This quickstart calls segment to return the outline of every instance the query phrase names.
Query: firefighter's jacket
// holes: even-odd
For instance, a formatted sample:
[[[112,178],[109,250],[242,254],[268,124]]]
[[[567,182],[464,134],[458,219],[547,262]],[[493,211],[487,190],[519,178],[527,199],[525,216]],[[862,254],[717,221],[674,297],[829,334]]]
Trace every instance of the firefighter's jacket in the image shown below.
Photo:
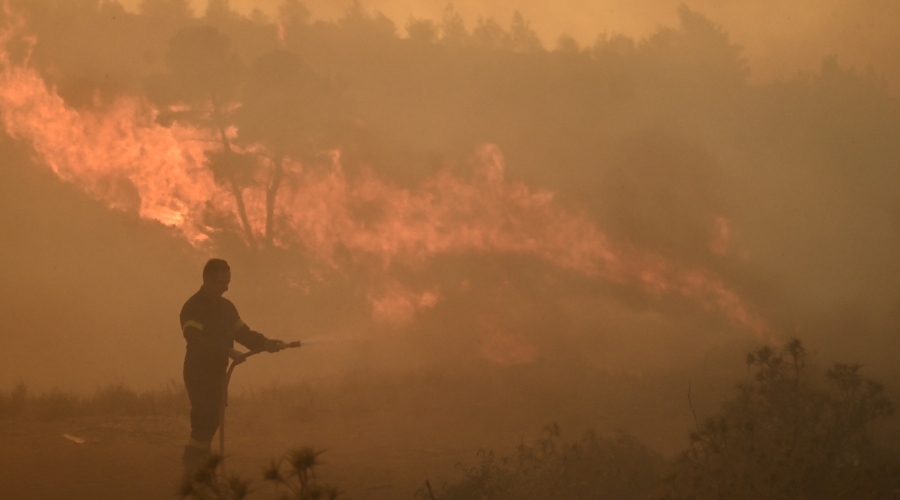
[[[264,344],[266,336],[251,330],[241,319],[236,308],[230,300],[220,296],[212,296],[200,290],[184,303],[180,316],[182,331],[187,344],[185,360],[185,368],[224,370],[228,363],[228,353],[236,341],[251,350],[259,348]]]

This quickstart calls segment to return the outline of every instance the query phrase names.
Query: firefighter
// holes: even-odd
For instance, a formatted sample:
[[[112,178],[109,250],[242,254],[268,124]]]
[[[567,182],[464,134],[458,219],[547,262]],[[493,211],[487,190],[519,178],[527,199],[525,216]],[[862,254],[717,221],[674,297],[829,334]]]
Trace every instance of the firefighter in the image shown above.
[[[183,374],[191,406],[190,416],[191,430],[190,440],[184,449],[183,462],[186,474],[205,463],[211,452],[211,441],[219,426],[225,379],[229,358],[236,361],[243,360],[243,354],[234,348],[235,341],[252,350],[263,349],[274,353],[284,345],[280,340],[270,339],[259,333],[251,330],[241,319],[234,304],[222,296],[228,289],[231,276],[230,268],[226,261],[221,259],[210,259],[203,268],[203,283],[199,291],[189,298],[181,310],[180,322],[186,345]]]

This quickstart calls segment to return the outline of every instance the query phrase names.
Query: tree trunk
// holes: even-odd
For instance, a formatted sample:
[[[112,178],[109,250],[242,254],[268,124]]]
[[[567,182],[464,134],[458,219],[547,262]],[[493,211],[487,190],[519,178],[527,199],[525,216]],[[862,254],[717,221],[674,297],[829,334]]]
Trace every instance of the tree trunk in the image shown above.
[[[269,185],[267,186],[266,199],[266,212],[265,243],[266,247],[271,247],[273,242],[275,207],[277,197],[277,193],[284,176],[284,172],[282,164],[284,158],[284,154],[278,153],[272,158],[273,166],[273,171]]]
[[[251,248],[255,248],[255,241],[246,211],[242,189],[238,184],[233,175],[229,180],[231,186],[231,190],[235,200],[239,218],[243,227],[248,244]],[[218,106],[213,99],[213,110],[214,118],[226,154],[230,155],[234,154],[230,141],[227,136],[224,125],[222,123],[221,114]]]

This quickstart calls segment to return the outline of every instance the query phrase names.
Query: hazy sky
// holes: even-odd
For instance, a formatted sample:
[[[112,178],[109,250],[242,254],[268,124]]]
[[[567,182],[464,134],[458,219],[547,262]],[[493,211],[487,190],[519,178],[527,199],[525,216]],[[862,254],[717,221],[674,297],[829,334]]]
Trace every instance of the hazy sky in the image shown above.
[[[703,14],[722,27],[734,43],[743,46],[756,80],[790,77],[800,71],[816,71],[825,57],[835,54],[842,65],[864,70],[870,65],[896,82],[900,76],[900,64],[894,56],[900,40],[896,27],[900,18],[900,2],[889,0],[745,0],[738,1],[698,0],[559,0],[552,2],[533,0],[458,0],[451,2],[443,0],[367,0],[359,2],[364,8],[385,13],[401,30],[410,17],[438,20],[449,3],[465,18],[469,29],[475,25],[479,17],[490,17],[505,25],[518,10],[541,37],[546,47],[553,47],[561,33],[570,34],[584,44],[591,44],[601,33],[619,33],[639,39],[651,34],[660,26],[677,26],[677,10],[681,3]],[[332,18],[340,15],[352,4],[351,0],[309,0],[304,3],[316,18]],[[245,13],[256,8],[273,15],[282,0],[230,0],[234,9]],[[207,0],[192,0],[196,14],[204,11]],[[128,7],[135,7],[141,0],[121,0]]]

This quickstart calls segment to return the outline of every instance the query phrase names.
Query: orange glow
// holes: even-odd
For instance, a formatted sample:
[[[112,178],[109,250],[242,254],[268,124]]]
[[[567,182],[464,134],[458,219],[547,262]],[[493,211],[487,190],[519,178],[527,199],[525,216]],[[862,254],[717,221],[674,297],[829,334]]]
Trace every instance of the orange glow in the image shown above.
[[[283,48],[285,47],[286,39],[286,29],[284,25],[280,21],[276,25],[278,43],[279,42],[279,47]]]
[[[421,262],[441,253],[489,252],[531,254],[565,268],[592,275],[614,273],[620,259],[611,248],[605,236],[585,216],[572,214],[555,204],[551,193],[534,192],[521,183],[504,183],[502,158],[496,146],[486,145],[479,153],[478,158],[488,157],[490,161],[483,164],[474,180],[464,180],[445,170],[412,191],[392,186],[368,170],[352,180],[345,174],[337,157],[331,168],[323,172],[304,170],[299,163],[289,162],[291,175],[280,195],[279,205],[288,221],[278,236],[282,245],[303,245],[323,260],[331,262],[337,248],[344,248],[376,257],[386,267],[399,260]],[[257,209],[262,200],[257,198]]]
[[[731,240],[730,227],[728,219],[722,216],[717,216],[714,220],[714,230],[711,238],[708,244],[710,251],[718,255],[724,255],[730,252],[731,248]]]
[[[370,292],[368,298],[372,311],[373,320],[398,326],[412,323],[416,312],[420,310],[433,308],[440,299],[440,294],[435,291],[416,292],[396,282],[391,282],[380,293]]]
[[[0,56],[0,113],[5,131],[10,137],[28,140],[40,159],[62,179],[77,185],[112,208],[136,212],[140,216],[180,229],[191,242],[197,244],[208,238],[199,224],[207,199],[227,211],[229,202],[214,184],[211,174],[203,165],[205,152],[209,147],[210,133],[175,125],[168,129],[154,123],[154,111],[136,98],[121,99],[108,108],[86,111],[72,110],[41,78],[36,72],[25,65],[15,65],[5,51]],[[7,44],[12,36],[7,31],[0,39]]]
[[[716,310],[755,335],[764,337],[766,325],[734,292],[709,272],[689,269],[644,250],[613,244],[587,215],[562,206],[550,192],[536,190],[524,184],[505,180],[503,155],[498,147],[487,143],[475,153],[476,174],[468,180],[445,169],[413,190],[397,187],[368,170],[351,177],[342,168],[339,150],[334,152],[331,164],[314,170],[288,158],[285,162],[285,178],[277,197],[274,244],[284,247],[301,247],[320,260],[335,266],[339,249],[357,257],[373,258],[385,271],[392,266],[422,263],[440,254],[514,254],[531,256],[572,272],[625,285],[636,285],[653,294],[677,294]],[[164,128],[154,121],[156,111],[140,97],[122,98],[108,107],[85,110],[73,109],[25,63],[15,63],[5,51],[0,56],[0,112],[6,134],[30,142],[41,162],[47,164],[61,179],[76,185],[111,208],[127,211],[177,229],[195,246],[207,241],[212,230],[203,220],[210,212],[237,222],[235,198],[216,183],[205,163],[205,153],[220,146],[214,132],[177,124]],[[436,306],[440,296],[435,291],[413,292],[398,286],[388,286],[385,291],[369,293],[374,319],[394,323],[409,323],[417,310]],[[243,190],[252,234],[262,236],[266,216],[265,182]],[[719,233],[727,250],[728,221],[719,220]],[[7,47],[17,31],[7,29],[0,39]]]
[[[511,366],[531,363],[535,361],[536,357],[536,347],[524,343],[511,334],[500,332],[496,332],[487,336],[481,344],[480,352],[487,359],[503,366]]]

